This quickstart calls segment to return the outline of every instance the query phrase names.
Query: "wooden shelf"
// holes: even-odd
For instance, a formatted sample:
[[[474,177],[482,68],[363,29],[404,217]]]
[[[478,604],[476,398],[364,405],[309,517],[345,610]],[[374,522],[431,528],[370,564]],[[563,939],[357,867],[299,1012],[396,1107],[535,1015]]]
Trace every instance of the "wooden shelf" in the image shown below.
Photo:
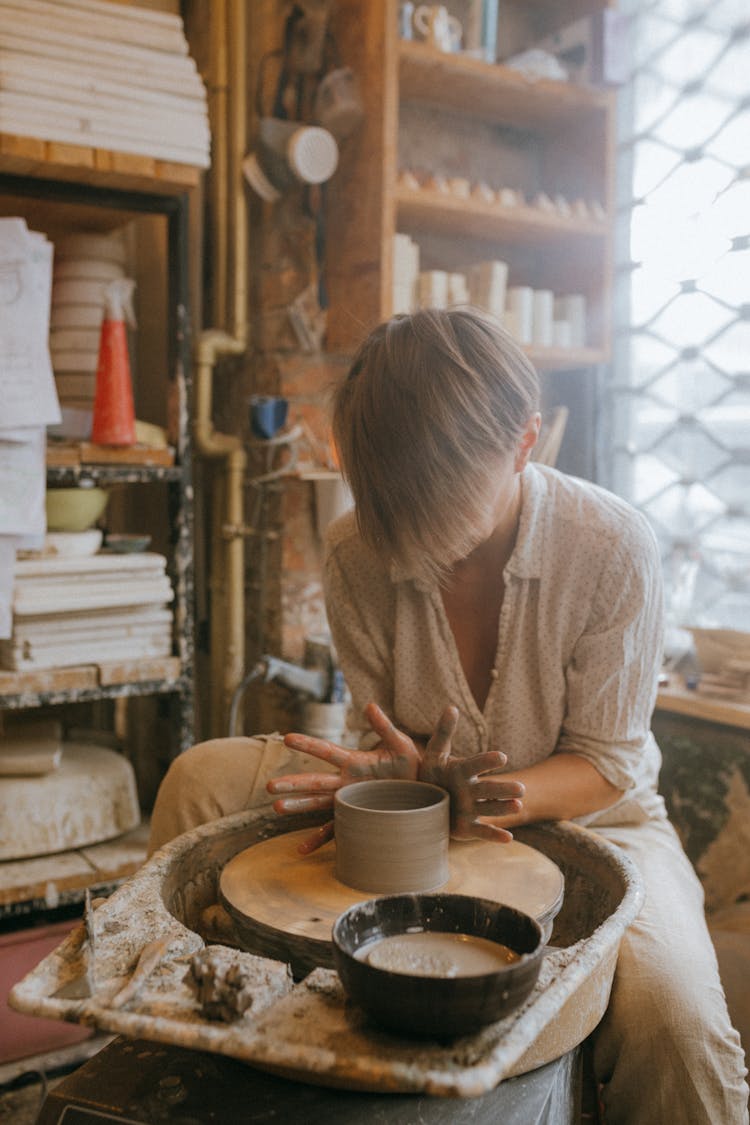
[[[130,832],[109,841],[56,854],[0,863],[0,917],[79,902],[84,899],[86,889],[102,893],[132,874],[145,863],[149,828],[145,823]]]
[[[183,471],[180,466],[120,465],[106,465],[89,463],[56,465],[47,463],[47,482],[51,484],[76,485],[83,481],[92,481],[104,484],[178,482],[182,477]]]
[[[548,348],[533,346],[525,346],[523,350],[538,371],[554,371],[575,370],[598,365],[607,362],[607,354],[603,349],[589,348],[566,349],[560,348]]]
[[[682,715],[746,730],[750,730],[750,701],[734,700],[723,698],[716,698],[680,687],[671,685],[658,691],[655,710]]]
[[[0,134],[0,172],[56,180],[72,181],[77,183],[126,191],[138,191],[169,195],[180,195],[198,185],[201,173],[197,167],[79,145],[65,144],[34,138]]]
[[[80,464],[84,466],[99,465],[115,466],[121,468],[135,466],[144,467],[170,467],[174,465],[175,459],[174,451],[171,447],[157,448],[141,445],[121,448],[102,446],[85,441],[72,441],[68,442],[48,442],[46,457],[48,467],[64,467]]]
[[[416,191],[398,187],[395,193],[397,212],[397,226],[458,237],[472,237],[522,245],[538,245],[574,239],[587,238],[601,240],[607,238],[608,228],[605,223],[572,217],[567,218],[558,214],[527,206],[503,207],[423,189]]]
[[[607,361],[609,353],[614,205],[614,155],[615,91],[570,82],[530,78],[512,68],[398,38],[397,0],[373,6],[360,0],[339,0],[331,26],[339,48],[359,75],[366,114],[354,145],[342,147],[340,168],[327,193],[328,223],[327,259],[329,300],[327,344],[330,351],[352,351],[365,328],[388,317],[394,304],[395,233],[409,234],[419,245],[421,270],[460,272],[474,261],[497,258],[509,264],[508,285],[586,297],[586,348],[527,350],[539,371],[582,372]],[[508,51],[520,51],[582,14],[579,0],[516,0],[506,6]],[[405,185],[401,174],[409,171],[428,184],[430,176],[522,192],[528,202],[517,207]],[[586,218],[536,207],[531,202],[543,192],[551,199],[561,196],[573,207],[580,199],[590,207]],[[585,15],[598,10],[610,1],[588,2]],[[579,476],[591,474],[590,456],[587,465],[575,464]]]
[[[121,661],[28,671],[0,671],[0,706],[9,709],[24,709],[33,707],[129,696],[172,693],[182,689],[180,660],[176,656],[136,661]]]
[[[612,103],[611,92],[548,79],[531,80],[507,66],[492,64],[457,54],[448,54],[420,43],[401,41],[399,47],[400,99],[417,101],[517,128],[548,132],[568,122],[579,124],[584,115],[605,113]]]

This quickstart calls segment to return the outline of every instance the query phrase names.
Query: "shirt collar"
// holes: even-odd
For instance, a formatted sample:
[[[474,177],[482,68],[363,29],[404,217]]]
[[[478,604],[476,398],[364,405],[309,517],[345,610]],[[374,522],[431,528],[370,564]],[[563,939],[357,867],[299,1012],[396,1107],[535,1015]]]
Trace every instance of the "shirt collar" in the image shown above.
[[[515,547],[506,567],[506,571],[520,578],[534,578],[541,577],[544,540],[544,498],[547,491],[547,480],[536,465],[529,463],[523,471],[521,477],[522,497],[519,527]]]

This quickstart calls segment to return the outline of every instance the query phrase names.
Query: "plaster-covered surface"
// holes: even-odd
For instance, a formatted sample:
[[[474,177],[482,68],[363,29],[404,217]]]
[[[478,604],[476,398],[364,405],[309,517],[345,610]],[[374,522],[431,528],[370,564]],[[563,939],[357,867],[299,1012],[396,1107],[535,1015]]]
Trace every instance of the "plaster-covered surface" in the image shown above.
[[[532,1069],[572,1048],[594,1028],[606,1009],[620,937],[641,906],[642,888],[633,864],[621,851],[573,824],[539,825],[518,835],[554,860],[565,874],[566,892],[537,984],[526,1003],[512,1015],[477,1034],[447,1042],[418,1042],[379,1031],[346,999],[335,971],[320,968],[293,986],[286,964],[237,950],[246,982],[253,978],[256,997],[241,1017],[228,1024],[203,1017],[191,969],[192,956],[204,947],[216,915],[219,876],[226,862],[240,850],[285,828],[296,830],[316,819],[303,817],[279,819],[266,808],[242,813],[193,830],[166,846],[93,913],[96,948],[92,995],[78,1000],[54,994],[91,975],[83,925],[11,991],[11,1005],[27,1013],[89,1024],[107,1031],[229,1055],[270,1071],[313,1082],[358,1089],[424,1092],[449,1096],[478,1096],[508,1077]],[[145,945],[161,941],[162,957],[126,1005],[117,1007],[113,997],[132,976]]]

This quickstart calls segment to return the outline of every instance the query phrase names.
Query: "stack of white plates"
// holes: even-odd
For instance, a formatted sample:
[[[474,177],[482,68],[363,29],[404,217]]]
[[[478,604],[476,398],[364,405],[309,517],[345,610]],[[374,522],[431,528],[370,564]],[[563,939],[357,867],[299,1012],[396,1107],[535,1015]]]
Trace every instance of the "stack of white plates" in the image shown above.
[[[50,353],[61,405],[76,408],[91,409],[94,398],[101,325],[104,313],[106,288],[109,283],[125,276],[126,247],[121,231],[111,234],[73,234],[56,240],[55,247],[51,314]]]
[[[0,0],[0,132],[92,147],[207,168],[210,142],[206,91],[194,60],[189,55],[182,19],[176,14],[108,0]]]
[[[13,600],[13,633],[10,640],[0,642],[0,667],[16,671],[118,660],[133,660],[170,656],[172,649],[172,613],[168,606],[174,596],[163,556],[152,553],[125,555],[100,553],[87,557],[58,555],[19,560],[16,565]]]

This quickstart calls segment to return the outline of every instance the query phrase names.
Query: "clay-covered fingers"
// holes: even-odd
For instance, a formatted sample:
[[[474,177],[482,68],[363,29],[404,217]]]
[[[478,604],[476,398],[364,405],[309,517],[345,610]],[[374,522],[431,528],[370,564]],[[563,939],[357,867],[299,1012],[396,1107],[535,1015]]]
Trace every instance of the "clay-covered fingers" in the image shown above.
[[[411,757],[416,755],[416,749],[411,738],[395,726],[378,704],[371,702],[365,708],[364,713],[372,729],[380,738],[382,745],[392,754],[397,757]]]
[[[504,781],[499,777],[495,779],[478,779],[470,782],[470,793],[474,801],[511,801],[515,799],[521,800],[525,793],[525,786],[520,781]]]
[[[449,705],[441,715],[436,728],[427,744],[425,755],[426,760],[442,768],[447,766],[451,756],[452,742],[459,720],[459,712],[455,706]]]
[[[333,807],[334,799],[332,794],[305,794],[279,798],[273,802],[272,806],[277,813],[284,814],[290,814],[314,811]]]
[[[471,825],[470,830],[466,835],[470,838],[477,838],[489,840],[498,843],[507,843],[512,841],[513,837],[511,832],[501,826],[485,823],[479,820],[474,820]]]
[[[313,794],[333,792],[343,785],[341,775],[331,774],[302,773],[285,775],[270,779],[266,786],[268,792],[272,794],[299,793],[308,793]]]
[[[499,751],[487,751],[468,758],[453,761],[452,766],[462,777],[468,780],[480,775],[502,767],[507,763],[507,756]]]
[[[297,733],[290,733],[285,736],[284,741],[285,745],[292,749],[302,752],[341,768],[348,764],[352,755],[351,751],[332,742]]]
[[[334,821],[329,821],[315,830],[299,844],[297,850],[300,854],[305,855],[312,853],[319,848],[334,836]]]

